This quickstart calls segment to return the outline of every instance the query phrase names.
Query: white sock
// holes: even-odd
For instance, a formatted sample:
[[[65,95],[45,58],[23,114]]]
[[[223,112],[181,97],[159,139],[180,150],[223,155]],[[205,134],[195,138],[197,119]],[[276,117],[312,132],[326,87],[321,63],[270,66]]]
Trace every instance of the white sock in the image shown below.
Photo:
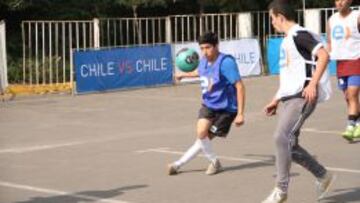
[[[178,167],[180,167],[188,162],[194,158],[201,150],[201,145],[199,141],[200,140],[196,140],[194,144],[187,150],[179,160],[175,162],[175,165]]]
[[[212,147],[211,142],[208,137],[207,137],[203,139],[199,139],[200,142],[199,143],[201,144],[201,148],[204,154],[208,160],[212,162],[212,163],[216,163],[215,162],[217,158],[214,152],[213,151]]]

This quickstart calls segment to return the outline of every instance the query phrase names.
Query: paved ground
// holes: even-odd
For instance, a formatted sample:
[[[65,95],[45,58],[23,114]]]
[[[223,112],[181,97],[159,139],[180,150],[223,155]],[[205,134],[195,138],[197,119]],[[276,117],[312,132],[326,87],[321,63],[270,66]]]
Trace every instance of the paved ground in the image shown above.
[[[64,95],[17,98],[13,101],[0,103],[0,203],[73,203],[98,202],[129,203],[236,203],[258,203],[270,192],[274,183],[273,146],[272,135],[277,118],[268,118],[263,115],[262,108],[271,99],[277,88],[277,77],[245,78],[247,90],[246,125],[240,128],[233,127],[228,139],[218,139],[214,141],[214,148],[220,157],[225,168],[225,172],[210,177],[204,174],[208,162],[202,157],[198,157],[182,169],[182,173],[176,176],[166,176],[165,165],[175,160],[194,142],[195,125],[200,99],[199,88],[196,84],[77,96]],[[345,125],[346,110],[342,96],[338,90],[334,90],[334,95],[330,101],[320,105],[314,114],[305,124],[301,138],[301,144],[306,148],[331,170],[339,176],[332,191],[322,203],[341,203],[360,202],[360,141],[349,145],[338,135]],[[307,171],[293,164],[288,203],[315,203],[314,179]]]

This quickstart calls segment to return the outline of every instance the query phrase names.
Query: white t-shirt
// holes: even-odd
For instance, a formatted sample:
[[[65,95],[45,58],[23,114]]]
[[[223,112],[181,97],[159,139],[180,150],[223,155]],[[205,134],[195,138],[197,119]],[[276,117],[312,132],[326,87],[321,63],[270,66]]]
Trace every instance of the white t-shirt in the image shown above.
[[[297,24],[291,28],[281,44],[280,55],[280,85],[275,97],[278,99],[283,99],[290,97],[298,96],[311,79],[316,66],[316,53],[323,45],[320,40],[320,37]],[[330,98],[331,89],[328,71],[326,69],[318,85],[318,101],[324,101]]]
[[[349,15],[344,18],[338,12],[331,16],[329,20],[329,24],[331,41],[331,59],[336,60],[345,60],[360,59],[360,33],[358,29],[358,19],[360,12],[358,11],[352,11]]]

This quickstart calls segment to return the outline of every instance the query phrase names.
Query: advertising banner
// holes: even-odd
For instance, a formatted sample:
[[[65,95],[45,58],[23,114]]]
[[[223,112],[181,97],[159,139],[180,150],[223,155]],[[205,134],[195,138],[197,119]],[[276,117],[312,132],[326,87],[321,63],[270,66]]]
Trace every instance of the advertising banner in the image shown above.
[[[172,84],[173,80],[173,72],[171,46],[169,45],[156,45],[152,46],[135,47],[123,48],[115,48],[95,50],[85,51],[75,51],[73,55],[76,74],[76,89],[78,93],[93,92],[140,87],[146,87],[159,85]]]

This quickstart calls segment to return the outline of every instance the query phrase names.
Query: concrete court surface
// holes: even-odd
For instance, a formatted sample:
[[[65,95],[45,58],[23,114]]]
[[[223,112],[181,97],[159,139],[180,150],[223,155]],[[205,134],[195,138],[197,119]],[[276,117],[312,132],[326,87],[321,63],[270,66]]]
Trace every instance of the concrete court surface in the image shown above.
[[[64,95],[53,95],[24,97],[0,103],[0,203],[86,203],[90,202],[133,203],[258,203],[269,194],[274,185],[274,149],[272,135],[276,122],[276,117],[270,118],[263,115],[262,109],[275,93],[278,83],[278,77],[255,77],[243,79],[247,89],[246,124],[239,128],[233,127],[227,139],[214,139],[213,146],[226,171],[214,176],[204,175],[208,162],[201,155],[182,168],[181,173],[175,176],[167,176],[165,166],[178,158],[195,140],[195,124],[200,103],[200,91],[199,84],[194,84],[76,96]],[[347,203],[360,202],[360,141],[349,144],[338,135],[345,128],[346,109],[342,94],[335,86],[335,81],[333,77],[334,94],[330,101],[319,105],[316,111],[304,126],[301,137],[301,144],[312,154],[338,176],[332,190],[322,203]],[[316,203],[314,177],[302,168],[293,163],[288,203]]]

